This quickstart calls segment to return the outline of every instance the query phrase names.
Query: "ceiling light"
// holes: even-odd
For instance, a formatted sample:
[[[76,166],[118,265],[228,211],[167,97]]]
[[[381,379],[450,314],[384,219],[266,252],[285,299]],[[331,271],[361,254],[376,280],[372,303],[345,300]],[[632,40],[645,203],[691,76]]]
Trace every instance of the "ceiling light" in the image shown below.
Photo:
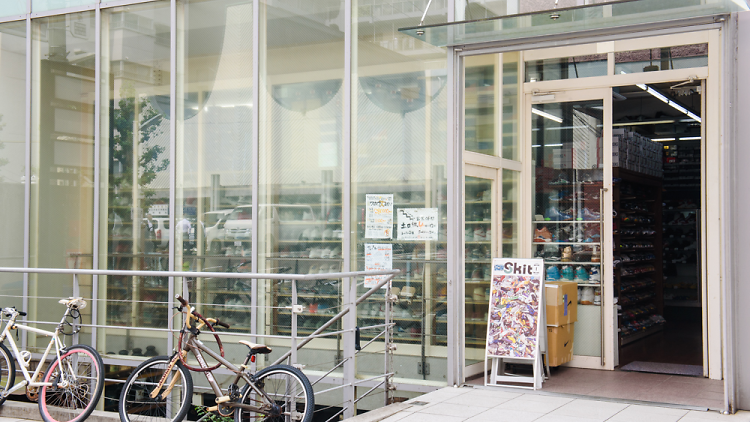
[[[675,141],[677,139],[673,138],[657,138],[655,139],[651,139],[652,141],[659,142]]]
[[[638,87],[642,89],[647,91],[648,93],[674,108],[682,113],[686,114],[694,120],[702,123],[701,118],[681,105],[670,99],[666,96],[650,86],[639,84]]]
[[[536,109],[532,107],[532,113],[540,116],[554,121],[558,123],[562,123],[563,119],[546,112]]]
[[[696,115],[692,112],[688,111],[686,114],[693,119],[700,123],[702,123],[702,121],[701,117]]]
[[[674,120],[659,120],[657,121],[646,121],[636,122],[620,123],[616,123],[612,125],[614,127],[633,126],[647,125],[666,124],[673,123],[676,121]]]
[[[682,137],[678,138],[682,141],[683,140],[700,140],[703,138],[699,136],[693,136],[691,137]]]
[[[556,147],[563,146],[563,144],[561,143],[558,143],[554,144],[550,144],[544,146],[546,147]]]

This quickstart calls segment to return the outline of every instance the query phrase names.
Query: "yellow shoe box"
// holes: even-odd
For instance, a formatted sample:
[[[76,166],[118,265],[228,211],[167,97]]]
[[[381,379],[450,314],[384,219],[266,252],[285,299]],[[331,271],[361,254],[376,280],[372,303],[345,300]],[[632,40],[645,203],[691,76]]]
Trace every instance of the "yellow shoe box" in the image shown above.
[[[557,327],[547,327],[547,337],[548,349],[547,356],[550,367],[556,367],[572,360],[573,354],[574,324],[569,324]]]
[[[546,306],[546,322],[548,326],[561,326],[571,324],[577,321],[577,299],[578,291],[576,282],[568,281],[545,282]]]

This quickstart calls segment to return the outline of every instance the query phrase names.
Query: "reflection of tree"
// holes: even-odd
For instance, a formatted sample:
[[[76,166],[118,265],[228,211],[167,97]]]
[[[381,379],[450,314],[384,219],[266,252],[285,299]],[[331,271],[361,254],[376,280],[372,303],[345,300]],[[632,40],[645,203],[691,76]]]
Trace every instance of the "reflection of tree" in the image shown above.
[[[119,205],[135,205],[129,203],[132,196],[131,187],[134,177],[133,171],[137,171],[137,181],[141,208],[146,209],[152,205],[154,201],[155,190],[150,186],[157,176],[158,172],[166,170],[169,165],[169,160],[159,158],[166,151],[163,146],[150,144],[149,141],[161,132],[160,126],[164,117],[152,107],[147,99],[137,97],[133,83],[124,83],[120,90],[120,98],[117,108],[112,109],[111,162],[110,187],[113,202]],[[139,139],[138,144],[134,145],[136,135]],[[137,134],[133,133],[136,129],[136,121],[138,125]]]

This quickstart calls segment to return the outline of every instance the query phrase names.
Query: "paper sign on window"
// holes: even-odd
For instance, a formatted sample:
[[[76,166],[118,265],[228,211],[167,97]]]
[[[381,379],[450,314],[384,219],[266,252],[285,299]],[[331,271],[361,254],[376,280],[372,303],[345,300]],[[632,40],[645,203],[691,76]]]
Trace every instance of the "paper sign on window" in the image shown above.
[[[368,194],[366,197],[366,223],[365,238],[372,239],[391,239],[393,234],[393,194]]]
[[[438,240],[438,208],[403,208],[398,210],[398,240]]]
[[[365,271],[389,270],[392,269],[392,244],[365,244]],[[364,287],[371,288],[375,286],[388,276],[371,276],[369,277],[365,277],[364,283]]]

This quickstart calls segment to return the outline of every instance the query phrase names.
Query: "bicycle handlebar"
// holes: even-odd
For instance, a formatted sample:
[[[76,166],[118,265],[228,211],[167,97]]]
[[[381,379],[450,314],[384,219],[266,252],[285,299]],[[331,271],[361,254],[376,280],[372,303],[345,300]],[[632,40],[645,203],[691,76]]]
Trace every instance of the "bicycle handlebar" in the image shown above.
[[[229,329],[230,327],[230,325],[226,323],[221,321],[217,318],[214,324],[224,328]]]
[[[199,319],[195,313],[195,311],[190,309],[188,302],[179,294],[174,296],[181,304],[181,305],[189,310],[188,315],[194,319]],[[206,318],[206,321],[210,322],[214,325],[217,325],[224,328],[229,329],[230,325],[226,323],[221,321],[217,317],[216,319],[212,318]],[[190,318],[186,318],[186,323],[189,327],[189,322],[188,322]]]
[[[180,302],[182,306],[187,307],[188,307],[188,302],[178,294],[174,297]]]

